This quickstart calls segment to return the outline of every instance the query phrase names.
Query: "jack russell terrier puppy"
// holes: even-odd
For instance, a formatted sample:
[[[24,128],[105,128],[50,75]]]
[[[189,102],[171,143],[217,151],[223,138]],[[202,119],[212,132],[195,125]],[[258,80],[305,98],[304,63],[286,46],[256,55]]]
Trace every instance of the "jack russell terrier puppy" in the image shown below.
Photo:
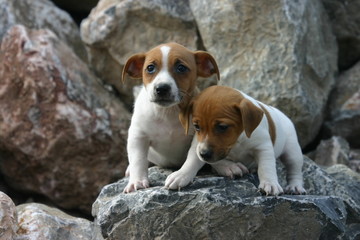
[[[192,97],[198,93],[196,82],[197,77],[209,77],[215,73],[219,80],[219,71],[216,63],[213,57],[205,51],[191,51],[181,45],[174,43],[168,43],[156,47],[146,53],[137,54],[129,58],[126,63],[123,70],[122,76],[123,82],[126,74],[135,79],[142,79],[144,86],[137,97],[129,130],[127,148],[129,163],[126,173],[129,177],[129,181],[123,192],[127,193],[149,187],[148,174],[148,161],[160,167],[173,167],[180,168],[186,159],[194,158],[199,161],[194,147],[189,151],[194,136],[186,135],[179,119],[180,115],[186,108]],[[171,188],[170,183],[166,187]]]
[[[206,89],[202,92],[189,104],[185,116],[182,118],[186,133],[189,128],[190,115],[192,115],[192,122],[195,129],[198,143],[196,148],[196,152],[201,161],[214,165],[224,161],[243,162],[241,170],[257,165],[258,174],[260,182],[259,189],[267,195],[278,195],[283,193],[283,189],[279,184],[276,169],[276,159],[280,158],[287,170],[287,180],[288,184],[285,190],[286,193],[295,194],[305,194],[306,192],[303,186],[302,168],[303,162],[303,155],[297,139],[296,131],[293,124],[290,119],[277,109],[266,105],[235,89],[223,86],[213,86]],[[187,159],[186,161],[194,161],[183,163],[187,166],[187,175],[194,176],[202,165],[197,162],[197,159]],[[233,167],[229,167],[228,171],[233,171]],[[182,173],[183,177],[186,173]]]

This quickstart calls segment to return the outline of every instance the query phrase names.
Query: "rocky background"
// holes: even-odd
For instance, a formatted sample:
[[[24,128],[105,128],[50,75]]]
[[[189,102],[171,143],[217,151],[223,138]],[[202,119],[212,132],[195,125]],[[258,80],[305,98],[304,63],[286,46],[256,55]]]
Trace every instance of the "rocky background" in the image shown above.
[[[360,237],[360,57],[360,1],[324,0],[301,1],[283,0],[228,0],[224,1],[188,0],[175,1],[157,0],[136,1],[130,0],[78,0],[0,0],[0,235],[0,239],[183,239],[185,235],[190,239],[251,239],[271,236],[275,239],[321,239],[335,238],[356,239]],[[127,179],[122,179],[127,164],[126,141],[133,99],[132,88],[140,83],[129,79],[122,85],[120,77],[123,65],[130,55],[169,41],[175,41],[193,50],[200,49],[209,51],[217,60],[221,73],[220,84],[238,88],[264,102],[275,106],[282,110],[294,121],[305,156],[304,177],[308,196],[263,197],[255,190],[258,183],[256,173],[234,181],[215,176],[198,177],[192,185],[180,192],[169,191],[161,188],[169,170],[151,168],[151,188],[128,196],[121,193]],[[199,79],[199,85],[203,88],[215,83],[213,79]],[[278,165],[280,180],[284,185],[284,169]]]

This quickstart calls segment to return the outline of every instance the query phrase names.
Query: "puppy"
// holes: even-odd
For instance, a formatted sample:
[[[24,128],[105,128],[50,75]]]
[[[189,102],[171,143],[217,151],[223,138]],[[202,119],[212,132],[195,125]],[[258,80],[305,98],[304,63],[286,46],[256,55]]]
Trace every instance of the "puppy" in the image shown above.
[[[245,166],[251,167],[256,163],[260,182],[259,189],[267,195],[278,195],[283,193],[283,189],[279,184],[276,169],[276,159],[279,158],[285,165],[287,172],[287,180],[288,184],[284,191],[293,194],[305,194],[306,192],[303,186],[302,168],[303,162],[303,156],[297,138],[296,131],[293,124],[290,119],[277,109],[266,105],[235,89],[223,86],[213,86],[206,89],[202,92],[189,104],[186,115],[183,119],[183,124],[187,132],[189,128],[190,117],[192,114],[192,122],[195,129],[198,143],[196,148],[196,152],[200,160],[212,165],[217,164],[222,161],[242,162]],[[188,165],[188,175],[193,176],[196,168],[199,164],[195,162],[184,163]]]
[[[209,77],[215,73],[219,80],[219,71],[216,63],[213,57],[208,53],[201,51],[194,52],[176,43],[168,43],[156,47],[146,53],[137,54],[129,58],[124,67],[122,75],[123,81],[126,74],[133,78],[138,79],[142,78],[144,86],[141,90],[135,102],[134,110],[128,134],[127,152],[128,152],[129,165],[126,174],[129,175],[129,181],[123,192],[127,193],[149,187],[148,174],[148,162],[163,167],[181,167],[187,157],[197,159],[192,161],[199,161],[194,146],[188,155],[188,153],[193,137],[185,135],[184,131],[179,119],[179,114],[183,112],[192,98],[198,91],[196,85],[196,81],[197,77]]]

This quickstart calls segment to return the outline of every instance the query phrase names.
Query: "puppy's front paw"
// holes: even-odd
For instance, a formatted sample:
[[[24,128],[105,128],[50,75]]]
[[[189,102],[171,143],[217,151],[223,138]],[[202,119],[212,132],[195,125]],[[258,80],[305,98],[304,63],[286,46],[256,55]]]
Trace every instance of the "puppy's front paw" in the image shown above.
[[[285,191],[286,194],[295,195],[304,195],[306,194],[306,190],[303,188],[302,184],[290,184],[286,186]]]
[[[136,181],[129,180],[129,182],[125,188],[124,187],[123,193],[128,193],[136,191],[140,189],[149,188],[149,183],[148,179],[145,179],[141,180],[134,180]]]
[[[249,173],[249,172],[246,166],[239,162],[235,162],[227,160],[222,160],[218,162],[210,165],[216,170],[216,172],[221,175],[227,177],[234,178],[235,176],[239,176],[241,177],[245,174]]]
[[[179,189],[185,186],[186,186],[193,180],[194,176],[190,174],[184,172],[180,170],[174,172],[168,176],[165,182],[165,187],[169,189],[176,189],[181,190]]]
[[[275,182],[271,182],[263,181],[265,182],[260,182],[259,186],[259,190],[268,196],[269,195],[277,196],[283,194],[283,192],[284,192],[282,188],[279,184],[280,183]]]

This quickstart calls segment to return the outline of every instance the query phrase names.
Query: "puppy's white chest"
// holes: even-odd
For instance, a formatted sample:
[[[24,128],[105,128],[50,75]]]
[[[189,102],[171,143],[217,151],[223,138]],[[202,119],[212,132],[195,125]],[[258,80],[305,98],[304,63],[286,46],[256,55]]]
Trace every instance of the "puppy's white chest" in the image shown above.
[[[190,136],[186,136],[182,127],[178,119],[176,119],[173,121],[160,120],[154,121],[153,127],[149,133],[150,139],[150,145],[148,157],[150,162],[152,162],[159,166],[168,167],[180,167],[186,159],[186,155],[191,143],[192,137]]]
[[[187,140],[187,137],[184,132],[184,130],[181,125],[179,121],[180,120],[175,119],[171,121],[166,120],[162,119],[155,119],[152,126],[148,129],[149,131],[149,136],[151,136],[150,145],[155,147],[159,145],[160,144],[167,143],[166,145],[170,144],[175,143],[183,138]]]

